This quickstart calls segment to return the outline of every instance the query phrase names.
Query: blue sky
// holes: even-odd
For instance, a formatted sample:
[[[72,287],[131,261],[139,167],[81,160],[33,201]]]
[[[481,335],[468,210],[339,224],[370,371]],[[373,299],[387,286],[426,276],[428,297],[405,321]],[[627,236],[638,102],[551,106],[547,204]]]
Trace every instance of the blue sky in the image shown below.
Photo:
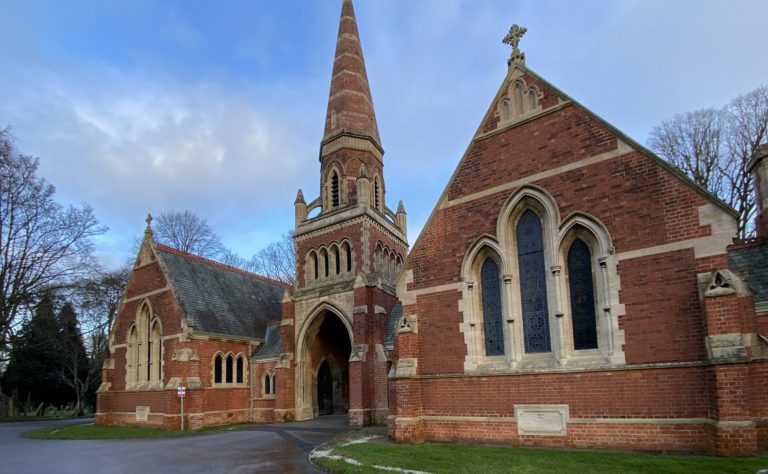
[[[319,194],[319,151],[341,0],[222,1],[0,1],[0,58],[0,126],[10,125],[20,151],[41,157],[41,173],[57,187],[58,200],[75,203],[88,202],[110,231],[99,240],[99,255],[108,266],[128,259],[132,240],[142,232],[146,213],[188,209],[207,219],[227,245],[246,258],[293,227],[293,199],[300,186],[309,201]],[[521,43],[528,66],[642,144],[653,126],[679,112],[721,106],[731,98],[768,82],[768,56],[765,49],[764,19],[768,16],[768,2],[761,0],[526,1],[494,0],[358,0],[354,1],[384,150],[388,205],[394,209],[401,198],[409,214],[409,240],[413,243],[504,77],[510,49],[500,41],[513,21],[529,28]]]

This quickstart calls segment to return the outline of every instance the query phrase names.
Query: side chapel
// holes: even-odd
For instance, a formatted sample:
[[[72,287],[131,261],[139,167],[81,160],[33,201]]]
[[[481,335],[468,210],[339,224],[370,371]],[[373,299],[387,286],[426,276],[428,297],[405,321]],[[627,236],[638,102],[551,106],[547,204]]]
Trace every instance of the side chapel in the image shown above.
[[[385,424],[396,442],[449,441],[699,452],[744,456],[768,450],[768,286],[768,145],[760,148],[750,164],[758,194],[758,238],[735,242],[736,212],[527,67],[519,42],[526,30],[515,25],[504,40],[512,49],[508,72],[424,228],[409,253],[403,202],[394,210],[387,206],[383,152],[351,0],[343,0],[324,133],[320,146],[320,195],[308,203],[300,189],[295,201],[296,286],[286,285],[153,242],[150,220],[110,338],[111,358],[106,362],[98,398],[97,424],[148,424],[174,429],[181,425],[176,387],[187,387],[185,424],[192,428],[231,423],[305,420],[332,413],[346,413],[351,425]]]

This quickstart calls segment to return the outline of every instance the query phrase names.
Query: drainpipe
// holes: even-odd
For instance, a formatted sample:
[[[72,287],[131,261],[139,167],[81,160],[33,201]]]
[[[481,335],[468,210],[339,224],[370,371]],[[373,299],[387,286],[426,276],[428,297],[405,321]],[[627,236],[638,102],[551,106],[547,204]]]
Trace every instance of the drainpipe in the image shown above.
[[[249,422],[253,424],[253,365],[251,362],[250,355],[252,352],[251,343],[249,343],[249,365],[248,369],[249,377],[248,376],[249,384]]]

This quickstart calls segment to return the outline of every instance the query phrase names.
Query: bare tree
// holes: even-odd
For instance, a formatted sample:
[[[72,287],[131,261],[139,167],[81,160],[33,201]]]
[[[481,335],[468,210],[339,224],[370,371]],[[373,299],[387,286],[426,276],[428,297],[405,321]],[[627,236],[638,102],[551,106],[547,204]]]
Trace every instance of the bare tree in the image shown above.
[[[724,163],[724,174],[728,191],[725,200],[739,212],[739,236],[744,237],[751,233],[755,211],[756,200],[754,190],[754,184],[748,172],[747,167],[749,161],[761,144],[768,140],[768,86],[762,86],[744,95],[740,95],[731,101],[725,109],[728,125],[726,136],[727,157]]]
[[[131,270],[129,265],[114,270],[102,271],[91,277],[80,282],[73,296],[79,311],[79,319],[83,333],[87,337],[92,359],[95,366],[100,369],[105,359],[109,356],[108,337],[120,304]]]
[[[672,120],[665,121],[651,130],[649,137],[649,146],[653,149],[663,158],[683,171],[695,182],[720,197],[723,186],[720,163],[722,159],[725,122],[725,115],[722,110],[712,109],[706,109],[675,115]]]
[[[755,211],[755,201],[753,184],[746,168],[748,161],[759,145],[768,138],[768,87],[763,86],[747,94],[737,97],[722,109],[706,109],[677,115],[653,128],[649,135],[648,144],[659,155],[680,169],[695,182],[717,196],[739,212],[737,237],[744,238],[752,232],[752,221]]]
[[[91,386],[91,378],[96,375],[86,351],[75,310],[71,304],[66,302],[59,313],[59,323],[61,327],[60,341],[56,341],[61,348],[60,363],[60,375],[63,381],[72,389],[76,398],[75,415],[82,416],[84,411],[84,402],[87,392]]]
[[[21,311],[34,305],[43,290],[69,285],[95,267],[92,238],[106,231],[98,222],[89,206],[64,208],[53,200],[55,188],[43,178],[37,176],[38,160],[18,152],[8,131],[3,129],[0,133],[0,351],[5,350],[14,327],[18,324]]]
[[[291,231],[282,235],[281,240],[272,243],[254,255],[248,263],[247,269],[254,272],[294,286],[296,279],[296,253]]]
[[[190,211],[186,210],[181,212],[175,211],[164,212],[154,221],[153,232],[154,236],[157,241],[186,252],[205,257],[215,259],[224,253],[225,249],[219,237],[213,230],[204,218],[199,217]]]

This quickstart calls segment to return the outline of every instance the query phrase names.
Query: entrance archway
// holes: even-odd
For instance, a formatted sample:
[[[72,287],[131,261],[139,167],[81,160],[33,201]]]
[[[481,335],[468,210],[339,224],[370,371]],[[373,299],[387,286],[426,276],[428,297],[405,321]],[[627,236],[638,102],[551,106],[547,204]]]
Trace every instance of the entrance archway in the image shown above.
[[[308,419],[323,415],[348,413],[349,407],[349,377],[348,362],[351,351],[350,324],[331,307],[323,307],[311,318],[300,337],[302,345],[298,350],[297,371],[297,390],[296,394],[297,420]]]

